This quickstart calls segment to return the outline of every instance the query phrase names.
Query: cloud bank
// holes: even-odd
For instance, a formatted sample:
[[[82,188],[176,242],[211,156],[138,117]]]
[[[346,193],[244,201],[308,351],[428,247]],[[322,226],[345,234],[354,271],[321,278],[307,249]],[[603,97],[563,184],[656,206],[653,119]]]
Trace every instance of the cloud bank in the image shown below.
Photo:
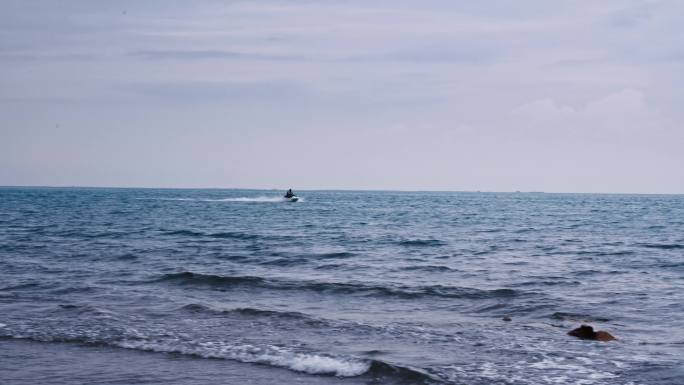
[[[683,91],[684,29],[678,19],[684,5],[676,1],[607,1],[596,3],[569,1],[486,1],[473,3],[392,1],[302,2],[270,1],[138,1],[100,2],[73,0],[58,3],[30,1],[3,1],[0,9],[0,185],[93,185],[112,186],[309,188],[684,193],[684,178],[679,177],[684,161]]]

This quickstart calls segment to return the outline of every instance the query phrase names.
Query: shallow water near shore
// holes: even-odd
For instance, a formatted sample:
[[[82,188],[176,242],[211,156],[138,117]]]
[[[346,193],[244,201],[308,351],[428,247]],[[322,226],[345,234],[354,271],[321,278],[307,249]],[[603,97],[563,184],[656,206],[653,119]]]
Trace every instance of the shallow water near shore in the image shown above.
[[[57,383],[157,383],[161,384],[274,383],[547,384],[682,384],[684,377],[684,196],[515,193],[360,192],[320,191],[299,192],[302,202],[285,202],[278,191],[234,190],[0,188],[0,383],[9,384]],[[582,323],[613,333],[619,340],[607,343],[577,340],[565,334]]]

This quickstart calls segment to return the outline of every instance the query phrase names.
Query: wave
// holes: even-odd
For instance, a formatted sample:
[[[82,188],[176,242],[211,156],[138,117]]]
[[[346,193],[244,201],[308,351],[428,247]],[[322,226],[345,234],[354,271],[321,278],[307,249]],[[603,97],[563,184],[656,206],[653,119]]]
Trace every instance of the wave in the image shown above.
[[[190,272],[183,272],[179,273],[165,274],[156,281],[169,282],[173,282],[185,285],[202,284],[214,286],[229,286],[245,284],[259,284],[265,282],[264,278],[252,276],[223,276],[207,274],[203,274]]]
[[[67,286],[52,290],[48,293],[52,294],[63,295],[77,293],[91,293],[103,290],[102,288],[93,286]]]
[[[52,236],[57,237],[68,238],[91,239],[100,239],[104,238],[115,239],[121,239],[136,233],[125,231],[95,231],[83,229],[77,229],[61,230],[57,229],[53,226],[46,226],[39,228],[33,229],[32,232],[37,235]]]
[[[359,376],[365,373],[371,368],[372,362],[368,360],[309,352],[298,352],[288,348],[270,345],[263,346],[248,344],[231,344],[219,342],[199,342],[189,346],[175,343],[171,341],[170,343],[143,341],[125,341],[116,345],[124,348],[165,353],[177,353],[213,359],[228,359],[248,363],[255,363],[284,368],[303,373],[323,375],[332,375],[340,377],[352,377]]]
[[[649,248],[653,248],[666,250],[683,249],[684,249],[684,244],[663,244],[645,243],[641,243],[637,245],[642,247]]]
[[[212,238],[219,238],[226,239],[230,238],[234,239],[238,239],[249,240],[256,239],[260,236],[254,234],[250,234],[237,232],[219,232],[215,233],[212,233],[205,235]]]
[[[567,321],[573,321],[594,322],[609,322],[610,319],[603,317],[599,317],[586,314],[573,313],[561,312],[555,312],[549,317],[556,320]]]
[[[619,256],[632,255],[636,252],[629,250],[604,251],[592,251],[582,250],[575,253],[578,255],[584,256],[585,255],[602,257],[600,256]]]
[[[190,230],[166,230],[168,231],[163,231],[163,235],[175,236],[192,237],[203,237],[207,238],[228,239],[255,240],[254,239],[259,239],[259,235],[239,232],[223,232],[207,233],[198,231]]]
[[[172,235],[196,237],[200,237],[205,235],[204,233],[190,230],[169,230],[163,232],[163,235]]]
[[[330,270],[347,269],[347,270],[355,268],[360,268],[358,267],[353,267],[348,265],[335,263],[331,263],[333,264],[328,264],[317,266],[313,269],[320,270]]]
[[[284,318],[313,320],[315,319],[303,313],[295,312],[284,312],[272,310],[267,310],[247,307],[243,308],[238,308],[218,310],[201,304],[192,303],[187,305],[182,306],[179,310],[184,312],[197,313],[220,314],[222,315],[231,314],[254,317]]]
[[[236,344],[220,341],[185,341],[180,338],[169,337],[165,338],[134,338],[118,340],[109,340],[94,338],[90,336],[50,336],[40,335],[32,336],[23,334],[16,336],[0,333],[0,339],[20,339],[44,342],[73,343],[94,346],[108,346],[149,352],[182,354],[201,358],[218,359],[225,359],[247,363],[253,363],[289,369],[293,371],[318,375],[331,375],[339,377],[354,377],[362,375],[370,370],[374,362],[370,360],[313,352],[299,352],[291,348],[269,345],[259,345],[246,343]]]
[[[0,288],[0,291],[11,291],[27,289],[31,289],[39,287],[41,287],[41,283],[37,282],[29,282],[28,283],[18,284],[16,285],[12,285]]]
[[[262,265],[275,266],[279,266],[283,267],[300,265],[308,263],[310,261],[306,258],[301,258],[294,257],[286,258],[282,258],[272,259],[258,263]]]
[[[366,375],[378,380],[387,379],[391,382],[402,381],[426,384],[435,382],[435,378],[421,370],[405,366],[401,366],[373,359],[319,352],[284,346],[246,342],[210,341],[195,341],[168,334],[161,336],[142,336],[137,332],[119,339],[111,339],[100,337],[84,331],[76,334],[56,335],[34,334],[27,331],[13,334],[11,330],[7,330],[8,325],[0,324],[0,339],[18,339],[54,343],[71,343],[94,346],[105,346],[160,353],[172,353],[208,359],[223,359],[283,368],[298,372],[316,375],[325,375],[341,377],[356,377]]]
[[[402,366],[390,364],[379,360],[372,360],[368,373],[371,374],[378,383],[383,383],[386,377],[400,379],[401,383],[422,384],[432,384],[441,383],[441,381],[433,376],[422,370],[407,366]]]
[[[130,253],[126,253],[117,256],[114,258],[121,260],[134,260],[139,259],[137,258],[139,257],[134,254]]]
[[[562,277],[554,277],[550,276],[548,277],[529,280],[516,283],[513,283],[512,286],[516,287],[539,286],[555,286],[559,285],[564,286],[577,286],[583,284],[579,281],[575,280],[570,280],[566,278]]]
[[[399,270],[410,271],[415,271],[436,272],[441,272],[458,271],[447,266],[439,265],[414,265],[412,266],[407,266],[398,268]]]
[[[306,290],[324,293],[334,293],[367,296],[396,297],[394,298],[408,299],[424,297],[434,297],[472,299],[509,298],[524,295],[519,291],[505,288],[499,289],[480,289],[440,285],[412,286],[397,284],[390,284],[385,286],[368,284],[360,282],[331,282],[309,281],[296,281],[250,276],[226,276],[188,272],[166,274],[154,281],[159,282],[170,282],[181,285],[191,285],[227,288],[239,286],[247,286],[281,290]]]
[[[329,253],[325,253],[311,254],[307,256],[314,259],[339,259],[350,258],[356,256],[356,254],[351,252],[327,252]]]
[[[357,254],[350,252],[330,252],[328,253],[298,254],[290,256],[284,256],[280,258],[272,259],[261,262],[258,263],[263,265],[280,266],[284,266],[282,267],[300,265],[310,263],[311,261],[333,259],[344,259],[351,258],[357,255]],[[288,254],[279,254],[283,256]]]
[[[499,317],[504,316],[514,317],[521,316],[528,316],[539,313],[541,311],[545,311],[551,308],[557,308],[557,304],[552,303],[526,302],[512,304],[504,302],[500,302],[492,304],[490,303],[483,306],[479,306],[472,309],[473,312],[488,314]]]
[[[589,269],[585,269],[587,270],[578,270],[573,272],[574,277],[575,276],[580,276],[603,275],[608,275],[610,276],[615,275],[624,274],[628,273],[626,271],[616,270],[607,271],[603,270]]]
[[[443,246],[447,244],[445,242],[437,239],[414,239],[410,240],[404,240],[399,242],[399,245],[410,247],[432,247]]]
[[[667,263],[659,264],[658,267],[663,268],[675,268],[684,267],[684,262],[674,262],[670,263]]]
[[[242,308],[224,309],[216,309],[200,304],[193,303],[185,305],[178,309],[178,311],[196,314],[206,314],[216,316],[233,316],[256,319],[260,318],[284,320],[295,321],[301,322],[311,326],[324,326],[329,325],[328,321],[316,318],[303,313],[291,311],[283,311],[269,310],[246,307]]]
[[[118,313],[105,309],[89,305],[64,304],[60,304],[57,309],[57,311],[64,311],[76,314],[80,316],[87,315],[91,317],[100,318],[115,318],[119,317]]]
[[[299,327],[303,326],[317,328],[317,330],[326,331],[332,330],[350,332],[360,332],[364,334],[371,334],[389,336],[404,335],[424,341],[429,341],[453,339],[453,335],[410,325],[395,324],[381,325],[355,321],[321,318],[311,315],[294,311],[285,311],[244,307],[228,309],[219,309],[196,303],[190,303],[174,310],[178,312],[188,313],[200,317],[206,316],[215,317],[235,317],[259,320],[267,320],[287,323],[287,328]]]

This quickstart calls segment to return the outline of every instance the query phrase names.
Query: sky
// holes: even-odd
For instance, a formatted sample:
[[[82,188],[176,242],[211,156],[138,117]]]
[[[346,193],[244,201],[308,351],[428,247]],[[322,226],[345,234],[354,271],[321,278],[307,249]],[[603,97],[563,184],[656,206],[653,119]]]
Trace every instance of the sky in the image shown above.
[[[663,193],[684,193],[684,5],[684,1],[594,1],[500,0],[466,1],[345,0],[183,1],[1,0],[0,5],[0,185],[337,189]]]

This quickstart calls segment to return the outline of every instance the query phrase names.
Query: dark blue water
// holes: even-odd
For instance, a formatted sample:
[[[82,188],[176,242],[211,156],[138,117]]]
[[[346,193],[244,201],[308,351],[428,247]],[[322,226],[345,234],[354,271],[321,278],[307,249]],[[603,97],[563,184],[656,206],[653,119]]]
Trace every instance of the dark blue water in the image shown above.
[[[0,193],[0,382],[4,384],[143,383],[175,384],[276,383],[623,384],[684,384],[684,196],[363,192],[301,192],[301,203],[282,202],[277,191],[113,189],[41,189],[1,188]],[[618,337],[614,342],[583,341],[565,334],[584,322]]]

